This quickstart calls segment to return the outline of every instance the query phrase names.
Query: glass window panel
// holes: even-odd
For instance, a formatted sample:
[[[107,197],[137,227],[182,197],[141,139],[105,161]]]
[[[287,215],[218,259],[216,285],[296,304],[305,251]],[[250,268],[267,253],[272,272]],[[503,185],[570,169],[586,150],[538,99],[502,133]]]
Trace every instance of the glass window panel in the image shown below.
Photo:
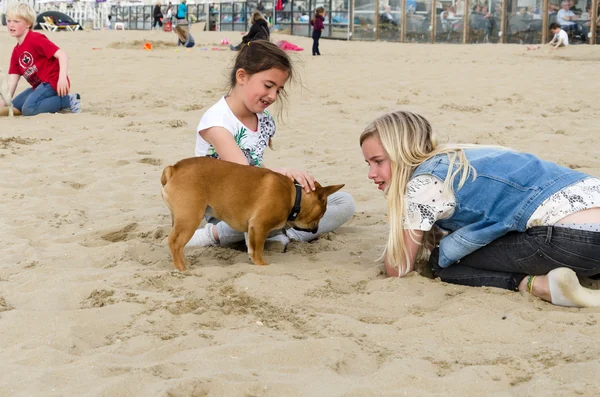
[[[441,7],[436,17],[436,22],[435,43],[463,43],[463,24],[464,14],[460,15],[457,12],[456,2],[452,1],[441,2]]]
[[[386,4],[380,3],[381,7],[379,15],[378,34],[379,40],[388,41],[400,41],[401,31],[402,10],[401,9],[402,4],[400,0],[394,0]]]
[[[219,8],[218,4],[210,4],[209,7],[209,19],[208,26],[207,30],[211,31],[215,31],[217,29],[218,19]]]
[[[329,14],[331,14],[330,37],[335,38],[344,39],[348,39],[349,31],[349,10],[343,8],[345,7],[343,2],[340,2],[341,7],[336,9]]]
[[[302,36],[310,36],[310,31],[309,21],[311,18],[311,14],[309,9],[310,5],[308,0],[294,0],[292,4],[293,8],[293,29],[292,34]]]
[[[431,42],[431,8],[432,4],[431,1],[417,0],[406,0],[407,13],[406,24],[406,42]]]
[[[242,32],[246,31],[246,3],[241,3],[233,3],[233,30],[235,31]]]
[[[542,33],[542,18],[541,11],[543,7],[543,0],[507,0],[505,43],[517,43],[522,44],[541,43]]]
[[[355,0],[354,11],[354,24],[353,39],[358,40],[375,40],[376,27],[375,2],[374,0]]]
[[[233,3],[220,3],[221,10],[220,17],[220,31],[233,31]]]

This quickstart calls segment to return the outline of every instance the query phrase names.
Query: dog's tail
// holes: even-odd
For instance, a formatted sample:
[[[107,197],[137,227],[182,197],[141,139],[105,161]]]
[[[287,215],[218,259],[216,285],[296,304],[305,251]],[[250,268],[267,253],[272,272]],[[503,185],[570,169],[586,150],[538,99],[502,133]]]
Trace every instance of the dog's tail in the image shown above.
[[[161,183],[163,187],[165,186],[171,177],[174,171],[174,167],[170,165],[166,167],[165,168],[161,176]]]

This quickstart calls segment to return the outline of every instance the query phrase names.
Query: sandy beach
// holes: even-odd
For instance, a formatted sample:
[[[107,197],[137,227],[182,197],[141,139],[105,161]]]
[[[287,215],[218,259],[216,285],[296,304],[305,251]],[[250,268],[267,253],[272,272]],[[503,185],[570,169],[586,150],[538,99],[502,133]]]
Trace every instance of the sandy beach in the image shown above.
[[[275,40],[286,39],[306,49],[292,55],[299,80],[288,87],[289,99],[274,140],[275,150],[265,152],[265,166],[307,169],[323,184],[343,184],[356,200],[357,211],[350,223],[310,244],[291,243],[286,253],[268,252],[269,267],[253,266],[242,249],[216,247],[186,251],[192,265],[188,272],[175,272],[166,241],[172,223],[160,193],[160,175],[164,166],[194,155],[195,128],[203,113],[223,95],[234,52],[212,50],[224,36],[234,44],[242,37],[236,32],[194,32],[196,48],[175,50],[175,34],[155,31],[48,32],[49,38],[69,53],[71,90],[82,94],[83,113],[0,118],[0,163],[3,169],[0,190],[0,397],[9,396],[279,396],[599,396],[600,348],[600,309],[565,309],[505,290],[454,286],[413,273],[404,279],[385,279],[382,265],[376,263],[387,237],[385,198],[369,179],[357,138],[370,120],[384,112],[400,108],[419,112],[432,122],[440,141],[506,145],[600,177],[597,74],[600,46],[574,46],[553,53],[549,48],[529,52],[517,45],[438,45],[321,41],[321,57],[310,56],[311,39],[274,35]],[[0,31],[0,66],[6,72],[14,42],[4,27]],[[141,50],[145,41],[154,43],[153,51]],[[22,79],[18,91],[28,86]]]

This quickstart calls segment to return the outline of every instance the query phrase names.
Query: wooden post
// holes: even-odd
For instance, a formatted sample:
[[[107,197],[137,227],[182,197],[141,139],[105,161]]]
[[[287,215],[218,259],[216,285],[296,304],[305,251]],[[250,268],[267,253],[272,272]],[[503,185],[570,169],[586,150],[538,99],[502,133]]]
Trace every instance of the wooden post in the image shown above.
[[[468,0],[464,0],[464,5],[463,26],[463,44],[467,44],[469,37],[469,30],[470,26],[469,19],[469,15],[470,1]]]
[[[329,27],[329,32],[328,37],[333,37],[332,19],[332,15],[333,7],[332,0],[329,0],[329,9],[327,10]],[[292,20],[293,18],[293,12],[292,14]]]
[[[379,40],[379,0],[375,0],[375,39],[376,41]]]
[[[406,34],[406,29],[407,13],[406,0],[401,0],[401,21],[400,38],[400,42],[404,43]]]
[[[348,24],[349,22],[349,35],[348,40],[352,39],[353,38],[354,30],[354,10],[355,0],[351,0],[350,3],[350,8],[348,17],[349,19]]]
[[[549,0],[543,0],[542,17],[542,44],[546,43],[548,40],[548,36],[549,26],[548,28],[549,16],[548,12],[549,4]]]
[[[591,44],[595,45],[597,42],[597,29],[598,27],[596,22],[598,18],[599,0],[593,0],[592,5],[592,15],[590,16],[591,20],[590,26],[591,30],[591,34],[590,43]]]
[[[504,44],[505,39],[506,19],[507,0],[502,0],[501,13],[500,30],[501,34],[499,42]]]
[[[430,28],[431,26],[431,43],[434,44],[435,42],[436,31],[437,13],[436,15],[437,10],[436,6],[437,0],[432,0],[431,21]]]

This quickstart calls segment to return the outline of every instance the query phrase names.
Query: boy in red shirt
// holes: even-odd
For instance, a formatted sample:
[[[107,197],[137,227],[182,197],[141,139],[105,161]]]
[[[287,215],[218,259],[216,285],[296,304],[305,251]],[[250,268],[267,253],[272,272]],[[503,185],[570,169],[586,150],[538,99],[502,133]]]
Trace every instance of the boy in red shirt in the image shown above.
[[[81,113],[81,103],[79,94],[69,94],[70,84],[67,74],[68,66],[68,59],[66,53],[60,49],[44,35],[31,30],[36,20],[36,12],[26,3],[15,3],[8,8],[6,12],[7,23],[9,34],[17,39],[17,44],[13,50],[10,63],[8,81],[9,96],[13,96],[17,87],[20,77],[23,76],[31,86],[12,100],[13,106],[25,116],[31,116],[43,113],[55,113],[63,109],[68,109],[73,113]],[[6,106],[5,102],[0,100],[0,107]]]

